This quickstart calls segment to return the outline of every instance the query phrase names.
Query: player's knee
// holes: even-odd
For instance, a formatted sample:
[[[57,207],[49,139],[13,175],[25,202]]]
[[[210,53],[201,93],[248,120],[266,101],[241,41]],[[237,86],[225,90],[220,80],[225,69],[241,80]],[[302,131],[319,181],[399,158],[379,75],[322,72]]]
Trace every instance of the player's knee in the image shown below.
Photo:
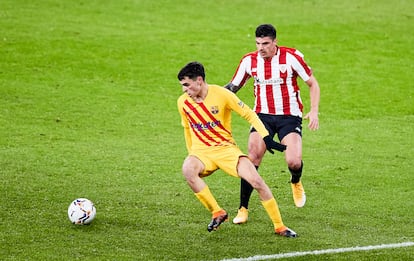
[[[248,150],[250,160],[254,163],[255,166],[258,166],[260,163],[264,154],[264,152],[257,146],[250,146]]]
[[[302,167],[302,163],[301,159],[289,159],[291,160],[287,160],[287,164],[289,168],[290,169],[297,170],[301,168]]]
[[[199,164],[193,160],[192,160],[189,158],[187,158],[184,162],[182,166],[182,172],[184,176],[187,180],[197,177],[200,171],[199,166]]]
[[[183,164],[182,173],[186,180],[190,180],[195,177],[194,173],[188,166],[184,165]]]

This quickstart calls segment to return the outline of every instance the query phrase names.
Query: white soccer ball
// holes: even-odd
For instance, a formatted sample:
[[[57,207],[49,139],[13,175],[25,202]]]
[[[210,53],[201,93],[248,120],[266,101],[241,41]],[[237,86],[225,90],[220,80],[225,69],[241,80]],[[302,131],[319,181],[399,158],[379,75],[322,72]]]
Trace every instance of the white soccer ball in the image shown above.
[[[84,198],[80,198],[76,199],[69,205],[68,210],[68,215],[69,219],[73,224],[82,225],[90,224],[94,219],[96,215],[96,209],[93,203],[93,202],[88,199]]]

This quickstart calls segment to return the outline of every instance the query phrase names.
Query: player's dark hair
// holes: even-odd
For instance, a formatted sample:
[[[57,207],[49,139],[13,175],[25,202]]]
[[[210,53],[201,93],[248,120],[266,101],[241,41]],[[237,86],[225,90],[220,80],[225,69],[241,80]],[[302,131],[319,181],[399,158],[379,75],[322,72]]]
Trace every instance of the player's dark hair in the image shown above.
[[[178,80],[182,80],[186,77],[187,77],[194,80],[199,76],[201,76],[204,81],[205,79],[205,73],[204,66],[200,63],[195,61],[187,64],[180,70],[177,76]]]
[[[265,37],[269,37],[273,39],[273,40],[276,39],[276,29],[273,25],[269,24],[261,24],[263,25],[259,25],[256,29],[256,31],[255,33],[256,37],[260,37],[261,38]]]

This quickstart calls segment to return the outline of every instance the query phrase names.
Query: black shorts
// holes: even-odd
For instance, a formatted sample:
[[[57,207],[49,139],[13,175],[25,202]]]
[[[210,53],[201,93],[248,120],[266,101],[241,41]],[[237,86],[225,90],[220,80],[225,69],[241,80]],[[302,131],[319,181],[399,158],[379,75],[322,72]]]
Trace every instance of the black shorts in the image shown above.
[[[297,116],[283,115],[275,115],[265,114],[259,113],[258,116],[265,126],[272,138],[277,134],[280,142],[287,134],[294,132],[302,136],[302,118]],[[256,131],[252,126],[251,133]]]

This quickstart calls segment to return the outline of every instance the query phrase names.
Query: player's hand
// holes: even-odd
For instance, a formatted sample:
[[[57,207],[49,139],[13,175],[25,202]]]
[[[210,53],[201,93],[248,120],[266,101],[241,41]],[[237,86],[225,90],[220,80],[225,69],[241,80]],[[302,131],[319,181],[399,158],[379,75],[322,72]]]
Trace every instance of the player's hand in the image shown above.
[[[311,130],[315,130],[319,129],[319,124],[318,113],[313,111],[310,111],[310,112],[306,114],[304,118],[305,120],[309,120],[308,128]]]
[[[266,145],[267,150],[271,153],[274,154],[273,148],[274,149],[278,151],[283,152],[285,149],[286,151],[286,146],[275,141],[274,141],[270,135],[267,136],[263,138],[263,139]]]

